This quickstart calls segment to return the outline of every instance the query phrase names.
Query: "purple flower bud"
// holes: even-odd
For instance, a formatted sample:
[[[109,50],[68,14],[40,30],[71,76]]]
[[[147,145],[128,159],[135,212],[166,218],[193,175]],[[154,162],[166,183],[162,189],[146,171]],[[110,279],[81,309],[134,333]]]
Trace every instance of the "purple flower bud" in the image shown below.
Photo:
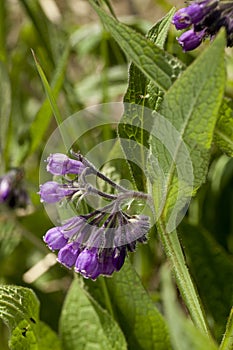
[[[84,170],[85,166],[80,161],[76,160],[70,158],[64,154],[58,153],[54,153],[56,154],[51,154],[47,159],[48,164],[47,165],[47,171],[54,175],[77,174],[79,174]]]
[[[173,17],[172,22],[178,30],[187,28],[188,27],[192,24],[196,24],[202,20],[205,14],[205,12],[202,7],[198,4],[193,4],[185,8],[181,8],[181,9],[177,11]]]
[[[60,251],[59,251],[57,259],[60,263],[69,268],[73,267],[75,263],[80,252],[80,248],[78,244],[73,242],[66,244]]]
[[[86,278],[90,278],[94,280],[99,276],[101,272],[98,260],[98,249],[96,248],[90,248],[92,249],[85,248],[79,255],[76,261],[75,266],[75,271],[80,273]]]
[[[8,176],[1,178],[0,181],[0,202],[4,202],[8,197],[11,191],[11,182],[9,182],[8,178],[6,177]]]
[[[43,238],[44,242],[48,245],[51,250],[57,250],[63,248],[66,244],[68,240],[69,239],[65,238],[60,228],[61,227],[54,227],[48,230]]]
[[[192,24],[197,24],[201,22],[210,12],[213,9],[217,6],[218,2],[219,1],[213,0],[203,0],[205,1],[198,2],[198,0],[195,4],[195,1],[189,6],[185,8],[181,8],[181,9],[177,11],[173,17],[172,22],[178,30],[187,28]]]
[[[72,196],[76,191],[77,193],[77,189],[72,189],[65,185],[62,185],[58,183],[53,181],[50,181],[40,185],[40,189],[39,193],[42,202],[53,203],[57,202],[61,200],[65,197],[68,196]]]
[[[183,33],[178,39],[179,44],[182,46],[184,52],[185,51],[189,51],[194,49],[198,47],[201,43],[205,35],[205,30],[203,30],[200,32],[196,32],[192,29],[188,31]]]

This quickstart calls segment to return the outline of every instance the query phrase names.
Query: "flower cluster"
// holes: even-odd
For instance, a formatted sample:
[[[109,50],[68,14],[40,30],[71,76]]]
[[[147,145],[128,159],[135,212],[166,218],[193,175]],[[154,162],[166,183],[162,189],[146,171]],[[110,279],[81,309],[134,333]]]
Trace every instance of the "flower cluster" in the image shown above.
[[[144,215],[129,215],[121,209],[122,203],[129,198],[147,198],[146,194],[140,192],[130,191],[115,183],[97,170],[83,157],[79,154],[74,154],[78,159],[72,159],[62,154],[51,154],[47,160],[47,170],[54,175],[60,175],[62,178],[62,184],[52,180],[41,185],[39,193],[42,201],[49,203],[59,202],[65,199],[72,202],[74,198],[83,198],[86,193],[104,197],[109,203],[102,208],[93,210],[91,213],[75,216],[67,220],[60,226],[54,227],[47,231],[44,237],[45,242],[52,251],[58,250],[58,255],[57,260],[62,264],[68,268],[74,267],[75,271],[82,274],[86,278],[90,278],[94,280],[100,275],[110,276],[115,271],[119,271],[124,263],[127,252],[135,251],[137,242],[143,243],[147,241],[146,235],[149,229],[149,218]],[[115,195],[105,193],[87,183],[86,180],[86,175],[92,173],[101,178],[117,189],[119,193]],[[73,179],[68,176],[71,174],[77,176]]]
[[[178,30],[185,29],[189,28],[191,25],[191,28],[183,33],[178,39],[179,44],[181,45],[184,51],[189,51],[194,49],[198,47],[205,38],[209,37],[212,39],[217,33],[221,27],[225,27],[227,35],[227,46],[233,46],[233,5],[232,1],[207,0],[199,1],[201,0],[193,0],[195,1],[190,1],[190,5],[177,11],[173,17],[172,22]]]
[[[5,204],[9,207],[13,209],[18,208],[26,208],[29,202],[29,198],[27,192],[23,186],[23,170],[18,168],[13,168],[8,172],[0,178],[0,203],[4,203]]]

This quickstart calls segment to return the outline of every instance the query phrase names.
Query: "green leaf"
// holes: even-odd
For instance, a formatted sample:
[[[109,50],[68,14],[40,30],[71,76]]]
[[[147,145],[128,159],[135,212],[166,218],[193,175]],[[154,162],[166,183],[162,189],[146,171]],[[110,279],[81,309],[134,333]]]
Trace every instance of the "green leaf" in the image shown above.
[[[54,60],[53,51],[55,39],[56,38],[53,32],[52,31],[52,27],[49,22],[42,9],[38,0],[21,0],[20,2],[23,6],[32,22],[33,23],[38,35],[39,40],[40,40],[42,45],[46,50],[47,54],[46,58],[54,64]]]
[[[230,156],[233,157],[233,102],[232,100],[224,99],[223,101],[219,112],[220,116],[215,127],[214,140],[219,148],[225,153]]]
[[[142,285],[140,280],[128,260],[126,261],[120,272],[114,274],[111,279],[106,279],[107,287],[109,291],[110,299],[112,301],[113,307],[119,317],[119,323],[126,337],[129,349],[146,350],[167,350],[171,349],[167,327],[163,318],[156,308],[153,302]]]
[[[171,274],[169,268],[164,265],[161,271],[163,296],[163,301],[166,319],[167,319],[171,335],[172,344],[175,350],[185,350],[189,349],[196,350],[201,350],[205,349],[212,350],[217,350],[217,347],[211,340],[208,336],[199,331],[182,312],[177,300],[174,286],[172,285]]]
[[[19,243],[21,238],[21,234],[16,225],[16,224],[7,218],[2,217],[0,223],[0,263],[5,258],[9,256]]]
[[[220,346],[220,350],[231,350],[233,347],[233,307],[231,310],[230,316],[229,316],[226,328],[226,332],[225,333],[222,341]]]
[[[0,92],[0,102],[1,100],[0,108],[0,126],[1,124],[0,131],[0,155],[1,153],[1,156],[5,149],[7,140],[8,130],[11,108],[11,87],[9,78],[6,66],[3,62],[0,61],[0,79],[1,83]],[[3,162],[4,157],[1,157],[1,163]],[[0,166],[4,168],[2,163]],[[4,170],[3,168],[2,171]]]
[[[147,78],[141,70],[142,69],[138,67],[133,63],[131,63],[129,71],[129,78],[128,87],[124,99],[124,113],[121,119],[121,122],[118,127],[118,133],[121,138],[127,138],[136,141],[139,145],[137,146],[131,142],[122,146],[126,154],[128,159],[133,160],[129,164],[132,176],[136,183],[137,188],[142,191],[146,189],[146,180],[141,169],[145,169],[145,157],[140,151],[140,144],[148,148],[149,130],[150,132],[153,121],[153,115],[147,111],[144,112],[143,107],[147,107],[153,110],[157,110],[162,100],[164,93],[164,91]],[[152,27],[147,34],[147,38],[154,44],[162,49],[165,42],[170,25],[172,17],[174,13],[174,8],[169,13]],[[175,63],[177,69],[173,71],[173,79],[175,79],[181,71],[183,67],[180,63],[175,61],[171,65],[172,68]],[[136,107],[132,104],[142,105],[142,108]],[[139,150],[135,152],[135,147]],[[139,163],[139,167],[135,165]]]
[[[110,315],[95,302],[83,287],[78,279],[75,279],[70,288],[63,307],[60,322],[60,330],[61,338],[64,350],[83,349],[95,349],[122,350],[126,349],[126,345],[124,337],[120,329],[117,324]]]
[[[60,344],[56,335],[49,327],[39,320],[39,302],[34,292],[30,289],[17,286],[7,285],[0,285],[0,317],[8,327],[10,331],[10,335],[9,346],[11,350],[48,350],[52,348],[56,350],[60,350]]]
[[[181,239],[185,249],[186,256],[190,270],[196,282],[200,295],[202,301],[209,316],[214,321],[213,326],[215,335],[217,339],[220,339],[224,331],[226,322],[233,300],[233,284],[226,281],[233,281],[233,267],[232,260],[219,244],[213,239],[209,233],[199,228],[183,223],[181,224],[180,231]]]
[[[127,26],[108,15],[96,4],[94,0],[88,0],[97,13],[104,24],[106,30],[110,32],[114,39],[115,39],[126,55],[143,73],[146,77],[163,90],[168,90],[172,83],[173,77],[173,69],[171,63],[174,59],[174,57],[153,44],[151,41]]]
[[[152,132],[151,143],[152,156],[158,161],[153,163],[153,159],[149,164],[150,168],[150,175],[154,183],[152,191],[156,209],[161,205],[162,220],[167,223],[167,230],[170,231],[176,227],[180,212],[189,199],[192,194],[192,190],[196,191],[205,180],[208,169],[211,144],[221,102],[224,90],[225,78],[224,49],[225,43],[223,31],[208,48],[186,70],[182,75],[172,86],[165,95],[160,110],[161,115],[156,116]],[[164,178],[156,176],[158,163],[164,174]]]
[[[48,127],[52,116],[51,106],[48,97],[42,105],[30,127],[30,137],[32,141],[30,152],[33,153],[38,147],[41,142],[42,138]],[[53,101],[57,98],[60,91],[62,87],[65,77],[65,72],[68,61],[70,49],[68,44],[57,66],[51,85],[51,94],[53,97]],[[41,67],[37,61],[37,70],[39,68],[42,75],[44,79],[45,75],[41,72]],[[46,82],[43,83],[47,86]]]

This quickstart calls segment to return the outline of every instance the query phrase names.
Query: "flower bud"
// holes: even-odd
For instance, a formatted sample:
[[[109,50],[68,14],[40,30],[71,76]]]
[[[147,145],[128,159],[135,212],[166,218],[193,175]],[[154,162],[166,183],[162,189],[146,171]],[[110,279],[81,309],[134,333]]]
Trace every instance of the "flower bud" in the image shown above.
[[[80,161],[76,160],[70,158],[64,154],[58,153],[54,153],[56,154],[51,154],[47,159],[48,164],[47,165],[47,171],[54,175],[77,174],[79,174],[84,170],[85,166]]]
[[[198,47],[201,43],[205,35],[205,30],[204,30],[200,32],[196,32],[192,29],[188,31],[183,33],[178,39],[179,44],[182,46],[184,52],[185,51],[189,51],[194,49]]]
[[[41,185],[40,184],[40,189],[39,193],[42,202],[53,203],[58,202],[64,198],[64,197],[71,196],[78,190],[76,189],[72,189],[65,185],[62,185],[56,182],[52,181],[49,181],[45,183]]]

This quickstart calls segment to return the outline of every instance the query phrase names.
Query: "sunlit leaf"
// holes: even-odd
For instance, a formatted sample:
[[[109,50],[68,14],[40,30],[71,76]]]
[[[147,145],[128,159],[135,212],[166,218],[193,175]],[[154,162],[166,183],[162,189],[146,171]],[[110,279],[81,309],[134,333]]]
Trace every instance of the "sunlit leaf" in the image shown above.
[[[124,332],[128,343],[129,349],[146,350],[150,349],[161,350],[167,350],[171,349],[168,331],[164,319],[143,287],[139,278],[128,261],[127,261],[120,272],[114,274],[113,278],[105,280],[109,291],[110,299],[117,314],[120,316],[119,321],[120,325]]]
[[[64,350],[83,349],[93,349],[123,350],[127,348],[123,334],[117,324],[112,317],[95,302],[85,290],[77,279],[73,281],[64,304],[60,321],[60,328],[61,338]]]
[[[172,86],[165,95],[160,110],[160,115],[156,116],[152,132],[151,143],[152,154],[158,162],[150,163],[150,173],[152,180],[154,177],[153,193],[154,201],[157,209],[162,204],[161,212],[168,229],[169,225],[171,230],[175,228],[181,211],[194,191],[205,181],[209,163],[210,150],[212,142],[214,130],[218,115],[218,110],[220,106],[224,90],[225,76],[224,49],[225,41],[222,32],[207,50],[203,52]],[[158,163],[165,177],[161,182],[161,177],[156,177],[158,169]]]

